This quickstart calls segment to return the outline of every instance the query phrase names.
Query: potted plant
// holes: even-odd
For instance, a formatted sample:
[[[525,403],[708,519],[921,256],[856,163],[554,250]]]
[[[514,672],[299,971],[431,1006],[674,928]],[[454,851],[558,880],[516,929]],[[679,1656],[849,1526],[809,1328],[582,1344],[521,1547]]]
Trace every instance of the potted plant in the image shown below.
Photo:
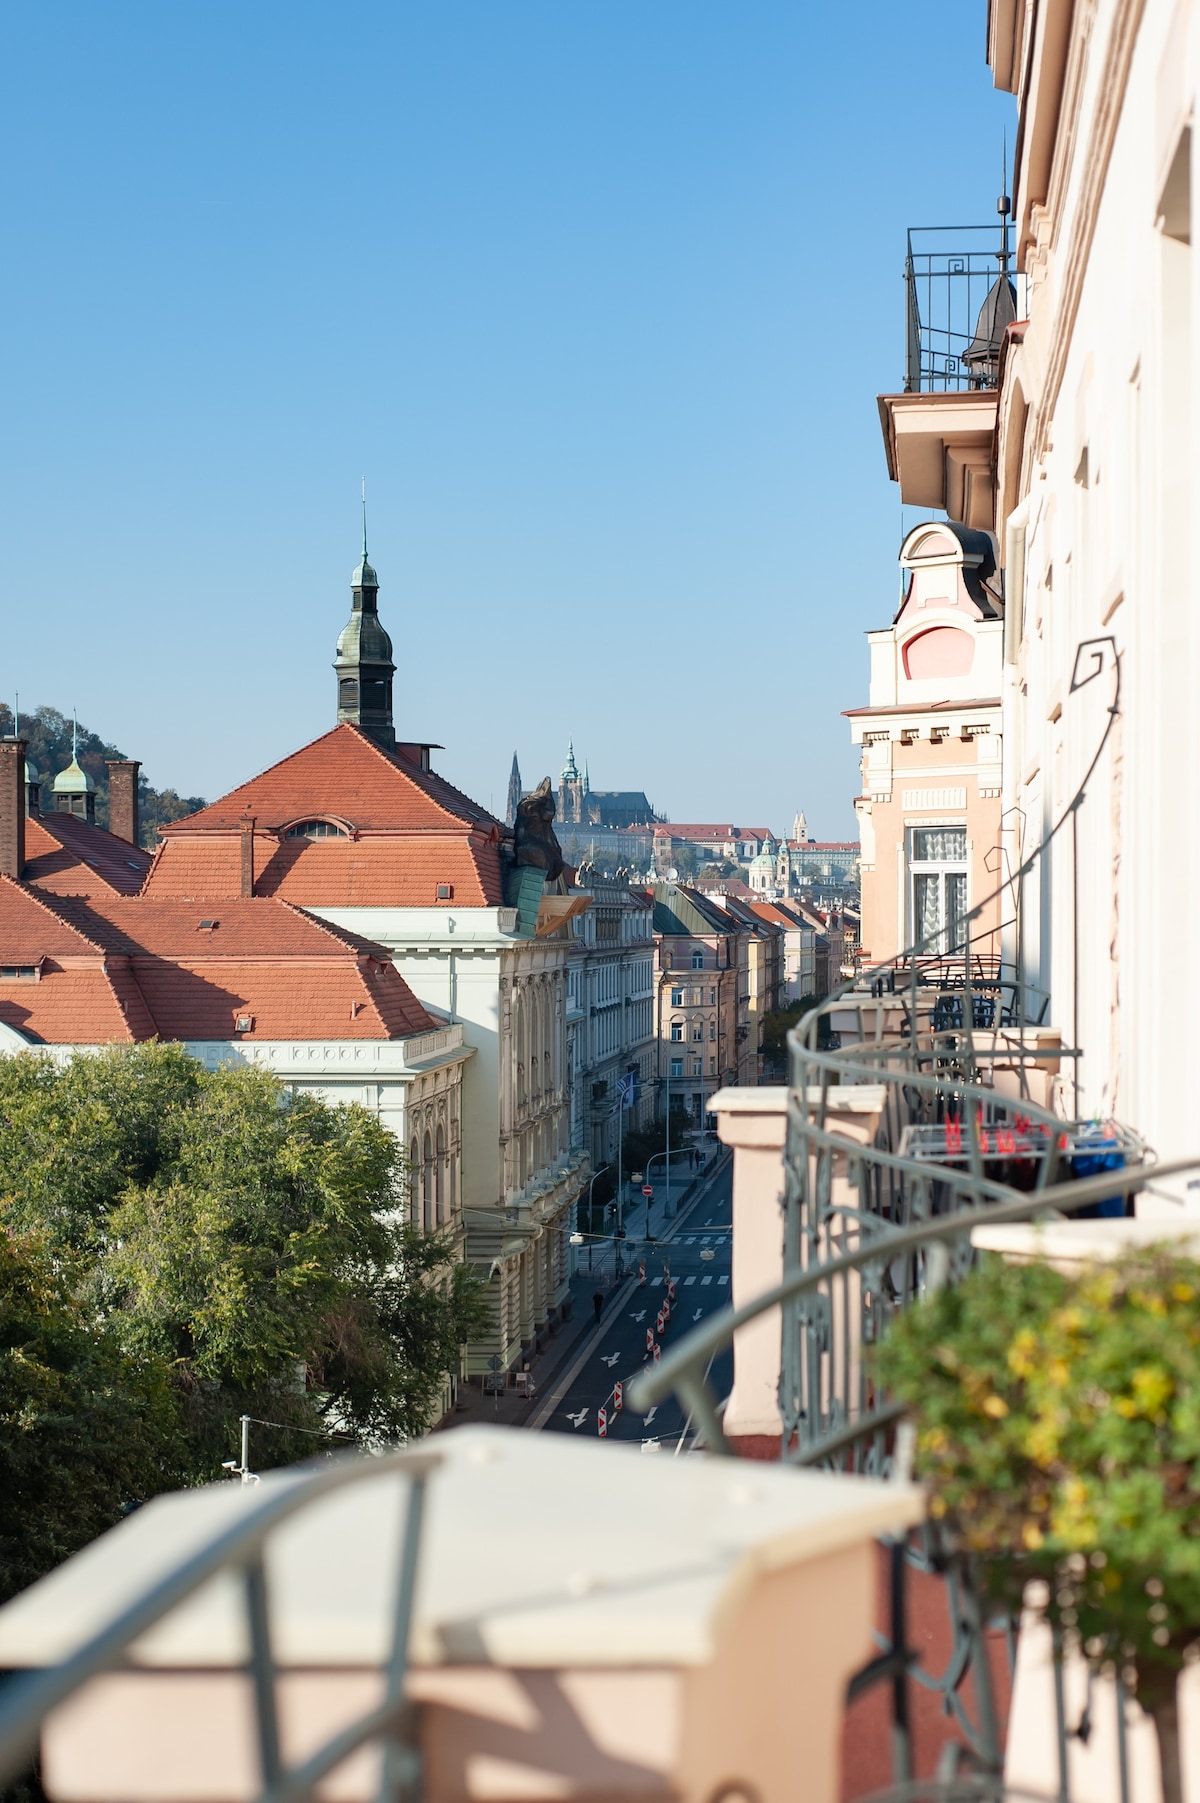
[[[1200,1265],[1162,1246],[1071,1275],[1038,1261],[1012,1265],[990,1255],[962,1282],[899,1314],[875,1355],[875,1375],[916,1416],[916,1471],[929,1485],[931,1513],[943,1522],[953,1544],[978,1559],[990,1593],[1016,1610],[1031,1579],[1042,1579],[1046,1617],[1095,1669],[1118,1674],[1153,1719],[1160,1749],[1164,1803],[1182,1803],[1176,1685],[1182,1666],[1200,1655]]]

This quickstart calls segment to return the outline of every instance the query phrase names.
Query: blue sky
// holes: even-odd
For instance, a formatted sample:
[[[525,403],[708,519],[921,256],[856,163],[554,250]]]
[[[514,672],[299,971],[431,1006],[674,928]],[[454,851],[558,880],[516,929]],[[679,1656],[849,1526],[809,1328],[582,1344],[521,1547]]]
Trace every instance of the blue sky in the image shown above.
[[[0,200],[4,222],[0,690],[70,709],[144,762],[151,781],[213,796],[325,729],[334,717],[333,653],[357,553],[359,476],[365,472],[382,614],[397,646],[397,730],[444,743],[436,767],[500,810],[514,747],[528,782],[561,767],[569,735],[597,787],[638,788],[675,820],[732,818],[784,829],[799,806],[819,836],[853,837],[857,772],[841,710],[866,700],[866,630],[891,618],[902,514],[884,464],[874,395],[900,386],[905,226],[993,219],[1009,100],[994,93],[984,59],[985,0],[718,0],[368,0],[352,7],[279,0],[182,6],[40,2],[0,14]]]

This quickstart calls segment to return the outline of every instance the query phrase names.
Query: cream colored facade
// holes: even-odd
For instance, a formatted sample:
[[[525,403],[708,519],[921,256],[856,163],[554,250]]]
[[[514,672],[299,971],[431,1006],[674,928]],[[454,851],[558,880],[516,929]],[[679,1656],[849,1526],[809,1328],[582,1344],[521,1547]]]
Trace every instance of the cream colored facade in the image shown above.
[[[494,1339],[469,1348],[468,1374],[480,1375],[493,1355],[511,1367],[536,1345],[569,1293],[568,1246],[572,1210],[590,1169],[586,1150],[571,1147],[569,1076],[567,1062],[567,960],[570,919],[540,921],[537,936],[519,933],[517,910],[510,908],[329,908],[310,910],[390,948],[395,965],[418,998],[456,1022],[474,1053],[463,1088],[462,1208],[468,1256],[489,1283],[495,1322]]]
[[[1003,613],[993,537],[988,532],[932,521],[910,531],[900,551],[900,567],[908,574],[905,599],[892,626],[868,633],[871,658],[870,705],[850,711],[853,742],[862,746],[862,792],[855,803],[860,825],[863,965],[881,962],[917,945],[925,957],[957,953],[969,941],[973,953],[999,958],[999,902],[991,899],[999,884],[1002,740]],[[983,913],[967,925],[967,915],[983,903]]]

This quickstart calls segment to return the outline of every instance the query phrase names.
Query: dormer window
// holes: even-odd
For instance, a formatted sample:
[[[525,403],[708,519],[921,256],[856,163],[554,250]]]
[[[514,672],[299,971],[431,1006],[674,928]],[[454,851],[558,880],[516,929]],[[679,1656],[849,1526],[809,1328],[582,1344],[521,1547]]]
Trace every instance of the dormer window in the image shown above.
[[[350,837],[349,830],[343,825],[330,819],[313,819],[300,822],[288,828],[283,836],[289,840],[299,839],[314,840]]]
[[[11,981],[24,982],[37,981],[40,976],[40,963],[30,965],[13,965],[0,967],[0,981],[7,982]]]

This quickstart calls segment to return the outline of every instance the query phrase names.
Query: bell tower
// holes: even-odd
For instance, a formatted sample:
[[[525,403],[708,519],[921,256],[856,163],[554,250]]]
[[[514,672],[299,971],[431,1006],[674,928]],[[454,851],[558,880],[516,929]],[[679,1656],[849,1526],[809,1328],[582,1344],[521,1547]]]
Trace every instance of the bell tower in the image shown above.
[[[367,557],[365,502],[364,498],[362,560],[351,576],[352,613],[338,640],[334,667],[337,677],[337,723],[354,722],[384,750],[394,752],[396,741],[393,720],[393,679],[395,671],[391,639],[381,624],[377,613],[378,578]]]

